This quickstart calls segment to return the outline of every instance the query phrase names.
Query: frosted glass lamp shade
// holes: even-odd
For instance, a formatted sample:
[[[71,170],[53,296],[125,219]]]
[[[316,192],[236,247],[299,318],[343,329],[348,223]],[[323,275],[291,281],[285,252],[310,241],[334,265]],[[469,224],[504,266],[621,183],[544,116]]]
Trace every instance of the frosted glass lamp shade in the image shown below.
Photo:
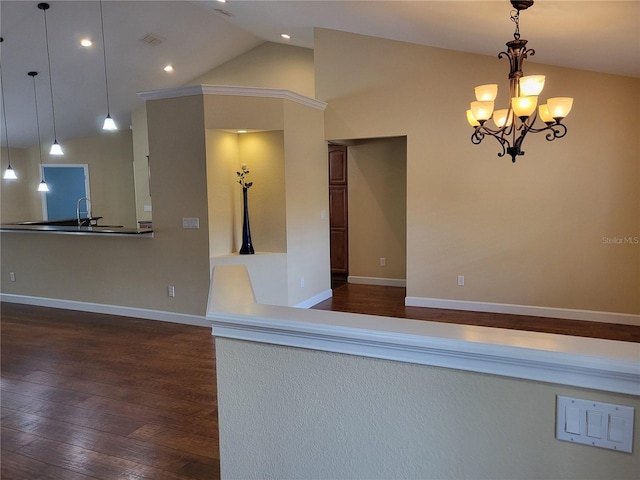
[[[43,178],[38,187],[38,191],[41,192],[48,192],[49,190],[49,189],[46,183]]]
[[[518,117],[523,118],[529,117],[536,109],[538,96],[522,96],[512,98],[512,108],[514,112]]]
[[[532,75],[526,76],[520,78],[519,82],[520,88],[520,96],[535,96],[539,95],[542,91],[544,87],[545,79],[545,75]]]
[[[103,130],[113,131],[117,130],[117,126],[116,126],[115,122],[110,115],[111,114],[108,114],[104,121],[103,128]]]
[[[5,172],[3,176],[4,179],[17,179],[17,176],[13,168],[9,165]]]
[[[475,119],[481,123],[489,119],[493,113],[494,105],[494,101],[475,101],[470,104],[472,114]]]
[[[484,101],[493,102],[497,96],[498,88],[498,84],[485,84],[487,85],[482,85],[475,87],[475,95],[477,101]]]
[[[547,104],[542,104],[544,105],[539,105],[538,110],[540,119],[544,122],[548,124],[550,123],[554,123],[555,121],[552,115],[550,114],[549,109]]]
[[[56,156],[64,155],[64,153],[60,145],[57,140],[54,140],[53,144],[51,145],[50,154],[51,155],[58,155]]]
[[[548,107],[550,115],[556,120],[561,119],[567,116],[571,110],[573,102],[573,98],[569,97],[558,97],[554,98],[549,98],[547,102]]]
[[[466,111],[467,116],[467,120],[469,124],[473,127],[481,126],[480,125],[480,124],[475,118],[473,115],[472,111],[470,109]]]
[[[496,110],[493,114],[493,120],[497,127],[500,128],[507,127],[511,125],[513,121],[513,116],[509,109],[502,109]]]

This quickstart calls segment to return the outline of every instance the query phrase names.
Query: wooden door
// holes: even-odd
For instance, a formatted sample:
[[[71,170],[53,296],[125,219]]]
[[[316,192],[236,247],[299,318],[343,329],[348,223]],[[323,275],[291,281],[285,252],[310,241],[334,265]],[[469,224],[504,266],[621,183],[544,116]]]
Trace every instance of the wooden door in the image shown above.
[[[343,146],[330,144],[328,156],[329,170],[329,209],[330,231],[330,258],[332,275],[340,275],[347,276],[349,263],[348,251],[348,196],[347,173],[347,148]]]

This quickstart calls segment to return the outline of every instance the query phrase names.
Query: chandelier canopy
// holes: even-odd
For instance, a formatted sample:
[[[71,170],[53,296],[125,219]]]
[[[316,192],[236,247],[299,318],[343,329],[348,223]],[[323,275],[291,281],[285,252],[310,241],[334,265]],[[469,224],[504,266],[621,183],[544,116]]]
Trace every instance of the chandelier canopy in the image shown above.
[[[562,122],[572,108],[573,98],[567,97],[549,98],[546,104],[538,105],[538,96],[544,88],[545,75],[523,75],[522,66],[524,60],[530,55],[534,55],[536,51],[527,48],[527,40],[520,38],[519,27],[520,12],[532,6],[534,0],[510,0],[514,9],[511,13],[511,19],[515,24],[514,39],[506,43],[508,51],[499,53],[498,58],[508,57],[510,65],[509,79],[510,85],[510,102],[506,109],[493,110],[498,90],[498,84],[489,84],[475,87],[476,101],[471,102],[467,115],[467,120],[474,129],[471,139],[473,144],[480,144],[487,135],[497,139],[503,150],[497,154],[500,158],[508,153],[514,163],[518,155],[524,155],[522,144],[527,134],[546,132],[546,139],[550,141],[564,137],[568,130]],[[491,118],[496,128],[491,127],[486,123]],[[544,125],[535,126],[538,117]]]

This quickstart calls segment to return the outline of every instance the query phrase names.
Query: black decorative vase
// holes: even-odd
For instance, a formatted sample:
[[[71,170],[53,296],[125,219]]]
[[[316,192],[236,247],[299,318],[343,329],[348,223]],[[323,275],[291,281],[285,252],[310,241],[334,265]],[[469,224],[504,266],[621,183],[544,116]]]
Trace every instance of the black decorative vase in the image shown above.
[[[250,228],[249,220],[248,203],[248,197],[247,192],[248,188],[243,187],[243,203],[244,211],[243,218],[242,241],[242,245],[239,254],[244,255],[251,254],[255,254],[254,249],[252,244]]]

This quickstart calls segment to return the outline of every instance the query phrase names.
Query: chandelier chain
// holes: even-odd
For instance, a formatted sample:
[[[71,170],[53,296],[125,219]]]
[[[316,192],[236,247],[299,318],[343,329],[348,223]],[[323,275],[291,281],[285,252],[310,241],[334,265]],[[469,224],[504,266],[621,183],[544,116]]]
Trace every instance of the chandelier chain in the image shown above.
[[[510,18],[515,24],[515,26],[514,39],[518,40],[520,39],[519,24],[519,18],[520,10],[512,10],[510,14]]]

